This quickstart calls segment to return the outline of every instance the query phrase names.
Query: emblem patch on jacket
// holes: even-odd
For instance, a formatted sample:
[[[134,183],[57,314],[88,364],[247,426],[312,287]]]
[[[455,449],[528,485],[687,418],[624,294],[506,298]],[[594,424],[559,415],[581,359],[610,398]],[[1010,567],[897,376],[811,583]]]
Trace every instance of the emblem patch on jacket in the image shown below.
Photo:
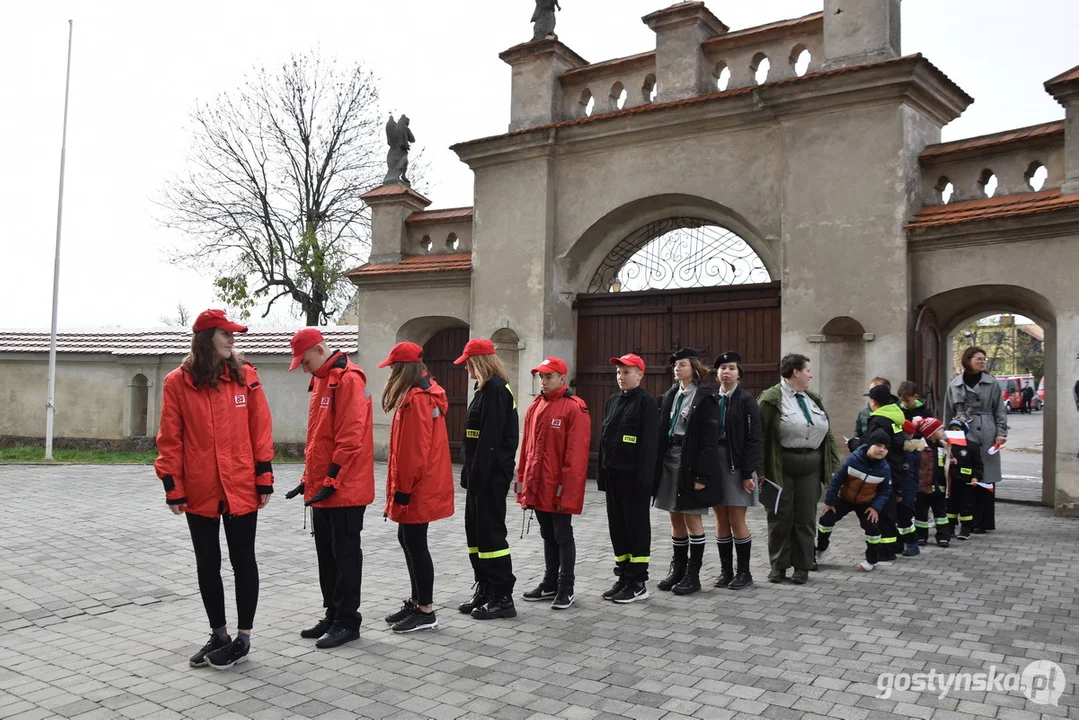
[[[237,406],[242,406],[246,405],[246,395],[242,394],[234,395],[234,401]]]
[[[322,397],[320,400],[320,406],[323,407],[328,407],[330,403],[330,398],[328,397]]]
[[[554,418],[551,422],[551,426],[554,427],[561,427],[562,425],[562,419],[558,418]]]

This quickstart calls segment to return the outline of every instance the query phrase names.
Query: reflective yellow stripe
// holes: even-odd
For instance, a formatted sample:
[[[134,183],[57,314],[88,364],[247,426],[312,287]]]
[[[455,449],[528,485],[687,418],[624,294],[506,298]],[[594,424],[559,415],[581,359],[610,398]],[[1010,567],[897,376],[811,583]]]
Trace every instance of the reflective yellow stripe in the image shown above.
[[[622,438],[623,443],[636,444],[637,440],[637,436],[628,435],[624,435]]]
[[[922,529],[926,529],[930,527],[930,523],[926,521],[915,521],[915,527]],[[938,524],[940,521],[938,519]]]
[[[827,533],[828,533],[832,532],[833,528],[831,527],[827,527],[823,526],[819,523],[817,527],[818,532]]]
[[[466,438],[471,439],[478,439],[480,436],[480,430],[476,429],[466,429]]]
[[[945,525],[950,524],[948,518],[936,518],[935,521],[936,525]]]
[[[915,529],[912,525],[907,527],[898,529],[900,534],[905,535],[910,534],[915,532]]]
[[[970,468],[960,468],[960,473],[964,475],[972,475],[974,469]]]
[[[630,558],[630,563],[650,563],[650,556],[636,556]]]
[[[619,556],[616,556],[615,559],[616,562],[624,562],[630,560],[631,554],[627,553]]]
[[[881,537],[879,542],[884,543],[893,543],[897,542],[898,538],[894,536],[888,537]]]
[[[468,553],[471,554],[475,554],[479,552],[478,547],[468,547]]]
[[[969,522],[973,520],[973,515],[963,516],[962,515],[958,517],[961,522]]]
[[[508,383],[506,387],[510,393],[513,400],[513,409],[516,410],[517,408],[517,402],[514,394],[512,389]]]
[[[510,556],[510,551],[509,547],[504,549],[488,552],[481,552],[477,551],[479,559],[495,559],[501,557]]]
[[[883,541],[878,537],[874,537],[866,536],[865,541],[869,544],[878,544]]]
[[[957,519],[959,515],[951,513],[947,513],[947,518],[952,519]]]

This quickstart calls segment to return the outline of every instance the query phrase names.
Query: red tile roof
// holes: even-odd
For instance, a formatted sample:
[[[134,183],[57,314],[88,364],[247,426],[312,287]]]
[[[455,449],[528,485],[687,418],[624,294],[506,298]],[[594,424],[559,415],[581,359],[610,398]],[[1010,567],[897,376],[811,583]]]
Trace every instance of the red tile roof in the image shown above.
[[[182,355],[190,350],[191,334],[187,329],[162,329],[134,330],[64,331],[57,334],[57,353],[79,353],[133,356]],[[236,336],[236,347],[247,355],[291,355],[289,340],[297,328],[269,330],[256,330]],[[0,352],[17,353],[48,353],[50,344],[50,332],[45,330],[0,330]],[[351,353],[356,351],[358,346],[358,326],[321,326],[323,335],[332,347]]]
[[[1064,121],[1060,120],[997,133],[969,138],[928,146],[920,155],[921,160],[934,160],[966,153],[972,150],[982,150],[1037,139],[1063,140],[1064,132]]]
[[[552,129],[582,125],[679,107],[696,105],[733,97],[751,94],[761,88],[785,86],[903,63],[923,63],[972,103],[973,99],[968,95],[935,66],[923,57],[921,53],[915,54],[863,65],[848,66],[765,83],[758,86],[751,86],[700,95],[680,100],[642,105],[576,119],[562,121],[534,127],[524,128],[500,135],[481,138],[452,145],[450,149],[454,151],[493,140],[518,136]]]
[[[368,199],[397,196],[400,195],[411,195],[424,202],[429,205],[432,201],[410,187],[399,184],[394,185],[384,185],[377,187],[361,196],[361,199]]]
[[[473,207],[462,207],[460,208],[454,208],[430,210],[416,212],[409,216],[406,222],[410,224],[418,224],[449,221],[471,221],[473,216]]]
[[[1072,82],[1079,81],[1079,66],[1077,66],[1045,82],[1045,87],[1048,88],[1058,85]]]
[[[1074,208],[1079,208],[1079,195],[1061,196],[1061,189],[1050,189],[1042,191],[1001,196],[925,207],[916,214],[906,226],[907,229],[927,228],[1035,214]]]
[[[756,42],[789,36],[795,32],[804,32],[812,34],[818,34],[823,32],[823,12],[816,12],[798,18],[790,19],[744,29],[716,36],[705,41],[702,45],[706,51],[712,51],[730,46],[738,46],[751,42]]]
[[[409,273],[460,271],[471,271],[471,253],[457,253],[455,254],[444,254],[413,256],[404,258],[400,263],[390,264],[365,265],[346,274],[350,276],[360,276],[365,277]]]

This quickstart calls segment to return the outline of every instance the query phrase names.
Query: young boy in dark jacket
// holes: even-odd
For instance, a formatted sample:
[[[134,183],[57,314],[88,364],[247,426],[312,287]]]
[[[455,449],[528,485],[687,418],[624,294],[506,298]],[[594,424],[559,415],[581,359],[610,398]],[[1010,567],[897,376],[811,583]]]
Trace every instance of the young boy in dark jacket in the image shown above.
[[[945,434],[949,447],[948,467],[949,495],[947,513],[953,531],[957,521],[959,525],[958,540],[968,540],[973,530],[974,522],[974,502],[978,488],[975,483],[983,477],[984,469],[980,444],[971,438],[969,424],[959,417],[951,421]]]
[[[942,422],[935,418],[919,418],[916,423],[919,438],[912,441],[920,448],[916,466],[916,472],[918,481],[915,508],[915,526],[919,545],[927,545],[930,525],[928,512],[932,510],[936,529],[935,536],[936,545],[949,548],[951,532],[950,523],[946,513],[947,491],[947,474],[948,448],[944,441],[944,427]]]
[[[616,378],[620,391],[611,396],[606,405],[600,438],[597,487],[605,493],[609,531],[614,551],[616,583],[601,597],[621,604],[626,604],[646,599],[651,536],[650,515],[652,485],[657,456],[659,413],[656,399],[641,386],[646,367],[643,359],[633,353],[609,360],[616,368]]]
[[[865,560],[857,565],[858,569],[865,572],[873,571],[878,561],[878,546],[881,540],[880,515],[889,499],[891,470],[886,460],[892,440],[885,431],[879,429],[873,431],[862,446],[857,448],[843,463],[832,479],[825,496],[824,512],[818,521],[816,564],[821,567],[827,555],[832,530],[840,519],[851,512],[855,513],[865,533],[866,546]]]

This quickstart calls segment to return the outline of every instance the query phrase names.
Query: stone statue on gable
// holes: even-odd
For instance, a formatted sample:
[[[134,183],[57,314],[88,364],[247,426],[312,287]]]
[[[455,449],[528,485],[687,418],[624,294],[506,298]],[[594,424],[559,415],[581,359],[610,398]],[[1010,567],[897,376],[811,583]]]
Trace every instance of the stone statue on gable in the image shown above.
[[[415,143],[415,138],[409,128],[409,118],[403,113],[399,120],[395,120],[391,114],[386,127],[386,134],[389,147],[387,158],[388,172],[382,184],[387,185],[402,184],[408,186],[412,185],[406,176],[408,165],[408,155],[411,143]]]
[[[562,10],[557,0],[536,0],[535,5],[535,9],[531,19],[534,25],[534,34],[532,40],[536,41],[544,39],[558,39],[554,32],[556,19],[555,14],[556,10]]]

